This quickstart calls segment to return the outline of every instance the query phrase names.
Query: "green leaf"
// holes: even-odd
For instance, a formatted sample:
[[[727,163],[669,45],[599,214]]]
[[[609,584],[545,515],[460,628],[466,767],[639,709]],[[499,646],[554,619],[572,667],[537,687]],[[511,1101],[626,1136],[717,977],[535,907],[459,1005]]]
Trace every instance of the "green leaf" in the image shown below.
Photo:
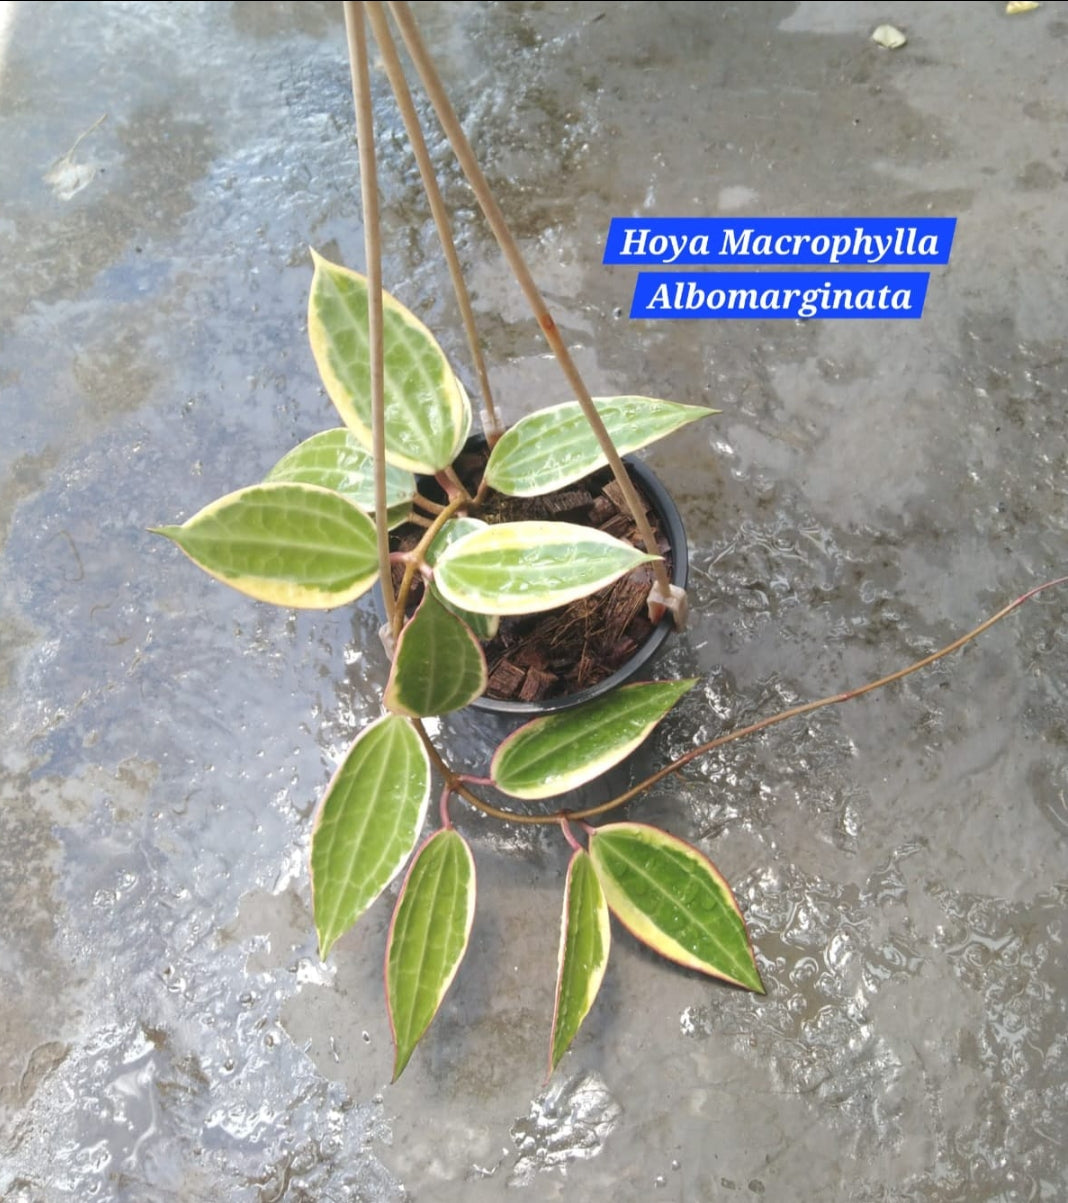
[[[487,527],[486,523],[468,516],[460,516],[446,522],[430,544],[425,557],[427,564],[432,568],[447,548],[466,535]],[[495,615],[475,614],[453,605],[444,599],[432,583],[431,589],[447,608],[465,622],[478,638],[487,641],[495,637],[499,628],[499,617]]]
[[[533,496],[548,493],[587,476],[607,461],[577,400],[546,408],[524,418],[508,430],[494,447],[486,468],[485,480],[498,492],[516,496]],[[594,403],[618,452],[622,455],[637,450],[691,422],[720,411],[644,397],[622,396],[594,399]]]
[[[312,484],[340,493],[369,513],[374,513],[374,477],[372,456],[347,429],[339,428],[321,432],[304,441],[280,460],[266,476],[265,481],[285,481]],[[412,473],[386,465],[387,511],[390,530],[401,524],[409,517],[416,486]]]
[[[478,640],[464,622],[446,609],[431,592],[427,590],[419,607],[400,635],[384,699],[386,707],[396,712],[417,717],[440,715],[466,706],[485,691],[487,680],[487,668],[485,658]]]
[[[496,788],[514,797],[531,800],[552,797],[590,782],[627,757],[646,737],[683,694],[696,683],[696,678],[678,681],[652,682],[624,686],[603,697],[561,713],[546,715],[521,726],[499,746],[492,760],[490,775]]]
[[[175,542],[192,560],[211,575],[252,598],[289,607],[327,609],[351,602],[369,589],[379,575],[373,520],[341,494],[313,485],[279,482],[243,488],[210,504],[182,525],[151,528]]]
[[[318,811],[311,842],[311,872],[314,912],[321,957],[325,958],[334,942],[362,915],[400,871],[414,849],[426,815],[430,789],[430,769],[427,754],[411,723],[400,716],[383,716],[360,732],[329,784]]]
[[[589,852],[611,910],[638,939],[671,961],[764,994],[743,919],[728,885],[708,859],[690,845],[654,827],[633,823],[620,823],[596,829],[589,838]]]
[[[550,1074],[554,1069],[569,1046],[593,1004],[600,988],[609,956],[610,932],[608,909],[602,889],[588,854],[581,849],[576,851],[569,865],[562,918],[555,1009],[550,1048]]]
[[[391,295],[383,293],[385,436],[388,461],[397,467],[424,474],[434,474],[450,464],[468,436],[472,410],[464,389],[454,375],[439,345],[424,325]],[[309,300],[309,335],[313,354],[325,387],[343,421],[365,447],[371,448],[370,348],[368,330],[368,285],[365,277],[327,261],[312,251],[315,269]]]
[[[393,915],[386,956],[386,983],[388,1014],[395,1044],[394,1081],[400,1076],[417,1044],[432,1021],[458,969],[469,940],[475,905],[475,868],[468,845],[453,828],[437,831],[421,848],[408,873]]]
[[[447,602],[473,612],[506,615],[534,613],[564,605],[608,585],[639,564],[660,558],[640,552],[630,545],[595,529],[559,522],[531,521],[496,524],[467,536],[447,549],[434,570],[434,584]]]

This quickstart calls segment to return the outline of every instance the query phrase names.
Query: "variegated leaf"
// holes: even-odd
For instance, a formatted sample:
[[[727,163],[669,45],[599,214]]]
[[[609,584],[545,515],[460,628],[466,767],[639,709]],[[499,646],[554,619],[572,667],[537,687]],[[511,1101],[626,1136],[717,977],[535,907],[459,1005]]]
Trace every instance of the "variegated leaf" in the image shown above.
[[[413,851],[425,818],[430,790],[430,768],[426,751],[408,719],[387,715],[366,727],[356,738],[328,786],[317,814],[311,845],[311,876],[315,919],[321,957],[325,958],[334,942],[363,914],[403,867]]]
[[[576,851],[569,865],[561,925],[557,986],[552,1035],[550,1045],[550,1074],[571,1043],[594,1003],[602,982],[610,951],[610,929],[608,906],[588,854],[581,849]]]
[[[312,484],[335,491],[345,496],[370,514],[374,513],[374,476],[372,456],[347,428],[339,428],[321,432],[304,441],[281,459],[266,476],[265,481],[283,481]],[[389,528],[393,529],[408,519],[416,489],[414,476],[409,472],[386,465],[386,485]]]
[[[539,612],[561,606],[605,587],[636,566],[660,558],[637,551],[634,547],[595,529],[561,522],[532,521],[497,524],[470,534],[448,548],[434,570],[434,582],[441,595],[453,605],[478,613],[509,615]]]
[[[654,827],[635,823],[619,823],[598,828],[589,836],[589,852],[611,910],[639,940],[672,961],[763,994],[764,990],[741,913],[726,881],[706,857],[685,842]]]
[[[468,845],[452,828],[436,832],[421,848],[411,866],[398,899],[390,929],[386,957],[386,985],[388,1013],[395,1044],[394,1081],[402,1073],[418,1043],[435,1016],[457,972],[468,943],[475,910],[475,866]]]
[[[596,779],[635,750],[676,702],[696,683],[696,679],[641,683],[620,687],[603,697],[561,713],[545,715],[522,726],[499,745],[492,761],[490,775],[497,789],[521,799],[540,799],[559,795]]]
[[[464,707],[484,692],[487,681],[486,661],[478,640],[462,620],[445,608],[431,591],[426,591],[418,609],[405,626],[399,638],[384,699],[386,706],[395,712],[419,717],[440,715]]]
[[[471,404],[435,339],[415,316],[388,293],[383,293],[385,438],[387,458],[392,465],[417,473],[434,474],[451,463],[468,435],[471,422]],[[315,269],[309,300],[308,322],[312,351],[327,392],[345,424],[366,448],[371,448],[370,346],[368,324],[368,287],[366,277],[328,261],[312,251]]]
[[[373,521],[346,497],[318,486],[275,481],[238,490],[210,504],[182,525],[153,528],[154,532],[171,539],[201,568],[233,588],[256,599],[288,607],[326,609],[348,603],[369,590],[379,573]]]
[[[486,468],[486,480],[495,490],[515,496],[543,495],[581,479],[605,464],[604,454],[577,400],[536,411],[511,427],[495,445]],[[594,399],[595,406],[617,451],[622,455],[643,447],[691,422],[719,411],[640,396],[622,396]]]

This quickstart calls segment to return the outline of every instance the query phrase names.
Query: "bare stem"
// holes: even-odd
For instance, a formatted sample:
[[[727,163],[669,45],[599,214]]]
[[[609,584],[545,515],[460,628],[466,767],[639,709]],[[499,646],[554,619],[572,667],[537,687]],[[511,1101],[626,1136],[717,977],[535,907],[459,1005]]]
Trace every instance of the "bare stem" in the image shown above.
[[[410,93],[382,5],[376,2],[366,4],[368,20],[382,56],[383,65],[401,113],[436,227],[460,311],[471,355],[479,381],[486,421],[486,434],[491,447],[503,431],[494,404],[488,375],[477,332],[473,311],[455,245],[448,216],[422,132],[419,118]]]
[[[447,830],[452,827],[451,817],[449,811],[449,804],[452,792],[451,788],[446,784],[442,790],[439,801],[439,815],[442,828]]]
[[[424,520],[418,524],[427,527],[416,547],[405,554],[405,570],[397,596],[395,611],[390,625],[394,641],[399,637],[403,624],[408,598],[415,576],[425,565],[426,551],[445,523],[471,500],[466,494],[462,496],[455,497],[445,506],[441,507],[433,520],[428,523]]]
[[[550,816],[540,815],[527,815],[498,808],[480,798],[465,786],[463,776],[454,772],[444,760],[427,732],[420,719],[413,719],[413,724],[433,764],[445,782],[445,787],[452,793],[459,795],[475,809],[502,821],[523,824],[537,824],[558,823],[565,817],[562,813]]]
[[[1068,577],[1062,577],[1037,586],[1012,602],[970,631],[940,650],[910,665],[862,686],[814,701],[798,705],[737,730],[718,737],[693,749],[611,801],[573,814],[571,818],[586,819],[605,813],[625,803],[697,758],[730,743],[754,734],[774,725],[828,706],[852,700],[894,683],[952,654],[974,640],[1020,606],[1046,589],[1068,582]]]
[[[389,567],[384,408],[384,363],[381,250],[373,119],[364,19],[364,5],[358,0],[346,0],[344,10],[356,121],[368,290],[368,334],[371,356],[370,370],[376,541],[379,566],[379,578],[388,622],[394,626],[396,604]]]
[[[563,340],[467,140],[411,14],[408,3],[390,2],[390,9],[441,124],[491,229],[586,417],[627,503],[646,551],[652,555],[658,555],[655,537],[644,508],[616,449],[593,402],[588,389]],[[666,598],[670,596],[670,584],[664,562],[659,558],[652,565],[659,594]]]
[[[454,494],[465,501],[472,501],[471,496],[463,484],[452,465],[447,465],[439,475],[439,481],[448,494]]]
[[[583,823],[587,830],[592,830],[584,821],[618,808],[696,759],[712,751],[777,724],[824,707],[852,700],[894,683],[958,651],[1028,601],[1044,591],[1068,582],[1068,575],[1038,585],[945,647],[906,667],[857,688],[793,707],[697,746],[620,795],[600,805],[578,811],[560,811],[546,815],[528,815],[495,807],[473,794],[463,783],[474,779],[454,773],[445,763],[417,719],[415,725],[432,759],[451,789],[478,810],[506,822],[543,825],[570,821]]]
[[[425,497],[420,493],[417,492],[412,500],[414,505],[422,509],[431,514],[438,514],[446,507]]]
[[[559,821],[565,839],[570,846],[576,851],[583,851],[582,846],[576,839],[571,829],[571,825],[566,817],[561,817]]]

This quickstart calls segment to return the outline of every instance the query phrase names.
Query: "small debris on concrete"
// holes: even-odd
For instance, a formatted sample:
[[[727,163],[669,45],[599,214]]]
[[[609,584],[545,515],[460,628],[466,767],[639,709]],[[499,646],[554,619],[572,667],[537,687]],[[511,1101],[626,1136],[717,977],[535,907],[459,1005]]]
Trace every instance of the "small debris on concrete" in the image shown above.
[[[884,24],[877,27],[871,35],[871,40],[888,49],[898,49],[906,44],[907,38],[904,32],[891,24]]]

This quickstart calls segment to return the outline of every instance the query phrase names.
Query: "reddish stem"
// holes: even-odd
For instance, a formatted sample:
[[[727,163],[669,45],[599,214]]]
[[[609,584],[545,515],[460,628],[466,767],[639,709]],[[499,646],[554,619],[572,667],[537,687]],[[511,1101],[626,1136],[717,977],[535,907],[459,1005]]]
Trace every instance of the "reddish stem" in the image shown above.
[[[566,816],[561,816],[559,819],[560,826],[564,836],[569,845],[576,851],[584,851],[580,843],[576,840],[572,832],[570,824]]]
[[[439,811],[442,828],[447,830],[452,827],[452,822],[449,810],[449,804],[453,790],[447,782],[442,791],[439,802]]]
[[[598,806],[575,812],[560,811],[549,815],[532,815],[508,811],[485,802],[466,787],[465,780],[452,772],[441,757],[420,722],[416,719],[416,728],[432,760],[460,796],[475,808],[502,821],[529,824],[558,823],[565,820],[580,821],[587,832],[595,830],[585,821],[624,804],[697,758],[727,744],[759,732],[773,725],[826,706],[851,700],[895,682],[930,665],[960,649],[1026,602],[1046,590],[1067,583],[1068,575],[1038,585],[950,644],[909,666],[860,687],[791,708],[716,738],[691,750],[624,793]]]

